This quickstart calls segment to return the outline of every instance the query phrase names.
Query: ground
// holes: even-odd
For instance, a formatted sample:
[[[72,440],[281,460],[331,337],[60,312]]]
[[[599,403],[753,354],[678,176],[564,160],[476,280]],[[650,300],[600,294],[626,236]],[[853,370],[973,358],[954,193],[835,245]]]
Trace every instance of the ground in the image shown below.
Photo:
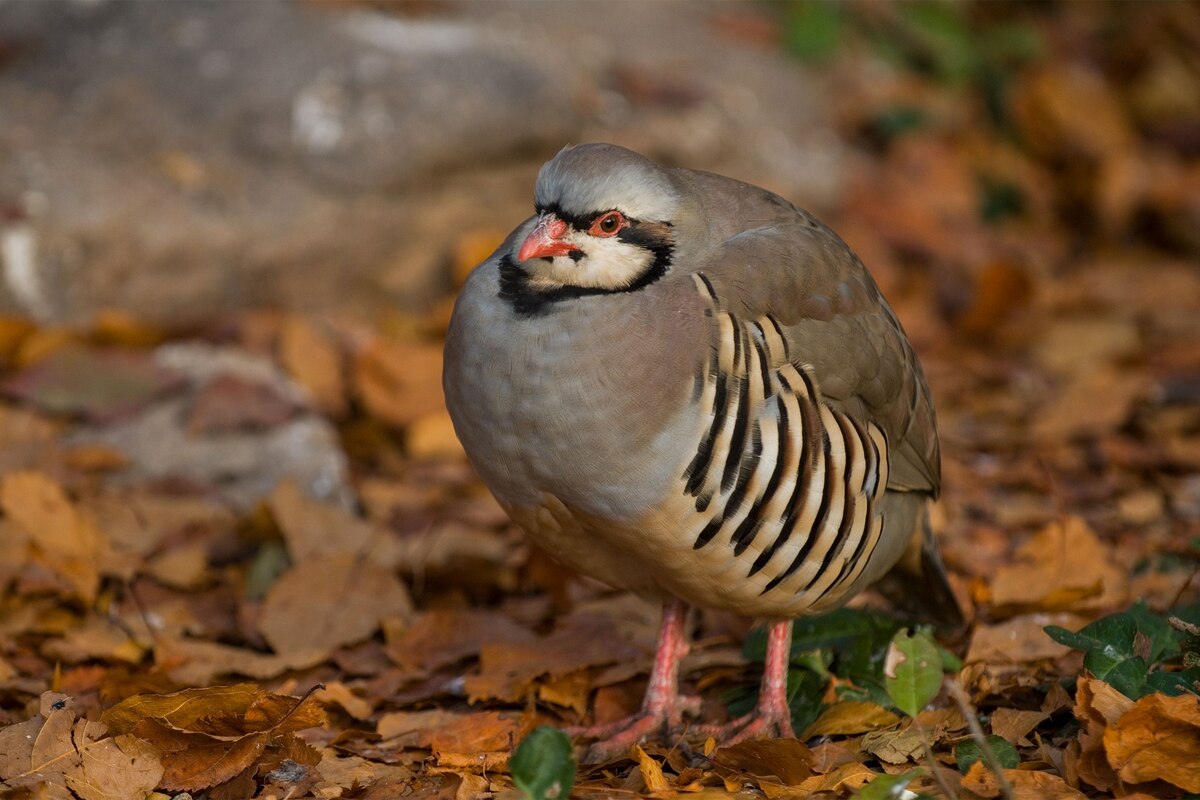
[[[1192,4],[880,7],[804,4],[664,10],[720,45],[706,69],[694,49],[612,61],[613,43],[578,31],[579,6],[547,11],[543,20],[521,5],[455,7],[467,29],[486,19],[527,35],[555,33],[601,89],[563,100],[580,138],[612,138],[678,163],[720,169],[811,205],[871,267],[919,352],[932,389],[942,438],[944,492],[932,518],[968,626],[962,632],[928,629],[879,592],[856,599],[853,608],[799,622],[793,651],[793,739],[722,748],[693,732],[646,743],[625,758],[568,769],[576,796],[884,797],[880,776],[907,776],[911,790],[931,797],[1186,797],[1200,793],[1200,15]],[[278,242],[262,241],[256,259],[272,278],[245,295],[217,257],[183,261],[203,274],[172,287],[155,248],[123,250],[121,273],[152,287],[144,297],[111,282],[114,250],[86,248],[65,275],[104,274],[7,301],[14,312],[0,320],[0,780],[17,797],[514,797],[553,760],[512,759],[514,747],[540,727],[607,721],[636,710],[650,665],[659,609],[567,572],[540,553],[509,522],[473,475],[454,437],[440,395],[441,343],[455,286],[526,212],[535,162],[558,144],[519,138],[511,151],[443,180],[427,175],[418,194],[346,187],[387,160],[329,162],[289,174],[296,185],[338,169],[341,195],[384,231],[386,217],[401,207],[449,221],[417,256],[399,237],[393,249],[355,251],[361,284],[299,268],[293,293]],[[696,639],[682,670],[685,688],[703,699],[696,725],[724,721],[752,702],[763,646],[754,621],[704,611],[690,621]],[[45,224],[68,243],[78,230],[71,214],[48,221],[16,202],[0,230],[10,291],[15,232]],[[746,74],[795,75],[812,106],[772,110]],[[358,4],[355,12],[418,23],[429,33],[447,6]],[[0,84],[31,66],[0,40]],[[198,279],[197,314],[154,313],[157,300],[187,308]],[[289,202],[338,205],[311,185]],[[217,201],[203,224],[233,225]],[[763,107],[752,134],[737,108]],[[186,182],[186,162],[168,159],[167,173]],[[113,163],[132,170],[139,153],[122,151]],[[411,303],[378,290],[405,286]],[[229,227],[222,248],[249,234]],[[270,237],[271,224],[249,226],[255,237]]]

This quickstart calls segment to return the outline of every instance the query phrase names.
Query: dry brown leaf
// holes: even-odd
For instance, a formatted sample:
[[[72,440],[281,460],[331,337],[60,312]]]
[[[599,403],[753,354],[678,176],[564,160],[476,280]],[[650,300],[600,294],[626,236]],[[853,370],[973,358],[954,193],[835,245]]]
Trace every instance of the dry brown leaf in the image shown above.
[[[455,722],[463,715],[441,709],[430,709],[420,711],[402,711],[383,714],[376,723],[376,733],[385,740],[402,739],[400,746],[430,747],[429,734],[441,727]]]
[[[518,740],[522,725],[520,715],[509,712],[484,711],[470,714],[456,715],[445,720],[443,724],[428,732],[429,747],[436,753],[466,753],[507,751],[512,749]]]
[[[757,778],[780,783],[790,786],[797,786],[813,775],[814,755],[808,747],[797,739],[780,739],[751,740],[720,749],[711,755],[711,760],[717,767],[717,772],[726,777],[746,772]]]
[[[593,686],[589,670],[581,670],[555,678],[548,679],[538,685],[538,698],[540,702],[571,709],[581,716],[587,713],[589,697]]]
[[[819,716],[801,735],[800,739],[806,741],[816,736],[841,735],[854,735],[894,725],[900,721],[898,716],[879,705],[868,701],[844,701],[828,706]]]
[[[90,615],[84,623],[71,628],[64,632],[61,637],[47,641],[41,650],[44,654],[67,663],[76,663],[95,658],[136,664],[141,661],[146,651],[139,643],[131,639],[127,630],[107,619]]]
[[[49,566],[64,576],[84,600],[89,602],[95,599],[99,583],[99,563],[106,549],[105,543],[94,522],[75,508],[60,485],[44,473],[33,471],[19,471],[5,474],[0,480],[0,505],[6,516],[23,529],[33,543],[45,553],[50,560]]]
[[[374,704],[355,693],[341,681],[327,681],[322,689],[314,697],[324,705],[335,705],[341,708],[353,718],[360,721],[369,719],[373,712]]]
[[[799,789],[810,793],[823,792],[836,792],[840,794],[850,793],[864,786],[879,775],[862,764],[857,762],[843,764],[825,775],[814,775],[801,783]]]
[[[461,782],[456,790],[454,800],[483,800],[492,796],[489,792],[490,781],[482,776],[468,773],[461,775]]]
[[[209,685],[219,676],[235,675],[261,679],[274,677],[289,669],[309,667],[323,659],[326,654],[316,653],[291,658],[259,652],[211,641],[171,638],[167,637],[156,642],[155,662],[177,685]]]
[[[1011,708],[998,708],[991,714],[991,729],[993,734],[1000,736],[1014,745],[1023,746],[1032,746],[1033,744],[1027,737],[1040,723],[1049,718],[1051,714],[1041,711],[1020,710]]]
[[[281,424],[293,418],[301,410],[292,400],[279,392],[277,388],[264,382],[222,372],[212,377],[196,393],[187,412],[186,431],[193,436],[236,433],[240,431],[267,429]]]
[[[195,589],[204,584],[209,578],[208,548],[199,541],[171,549],[150,559],[143,572],[166,586],[182,589]]]
[[[1025,609],[1084,611],[1116,607],[1127,600],[1128,572],[1120,566],[1112,548],[1100,541],[1081,517],[1069,516],[1045,527],[1018,549],[1012,562],[998,569],[991,583],[991,601],[999,611]]]
[[[289,659],[326,656],[336,648],[365,639],[379,629],[382,618],[394,616],[407,617],[412,613],[412,604],[404,585],[388,570],[350,555],[329,555],[310,558],[293,566],[272,585],[265,598],[258,626],[276,653]]]
[[[360,555],[366,552],[372,539],[381,534],[373,524],[354,515],[339,506],[314,500],[305,495],[294,480],[286,479],[279,484],[268,500],[270,510],[285,539],[293,563],[299,563],[313,557],[340,554]]]
[[[1027,272],[1019,266],[1002,259],[988,263],[978,276],[972,302],[957,320],[957,327],[964,334],[971,337],[980,337],[990,335],[1018,308],[1026,304],[1032,292],[1033,284]]]
[[[83,800],[143,800],[160,782],[164,772],[157,749],[134,736],[124,735],[98,741],[86,738],[96,736],[103,726],[90,726],[84,733],[85,738],[76,742],[81,752],[81,763],[66,774],[67,785]]]
[[[1048,369],[1061,374],[1076,374],[1092,372],[1101,364],[1133,355],[1139,351],[1140,335],[1134,321],[1119,318],[1087,316],[1054,319],[1039,338],[1034,354],[1037,360]]]
[[[862,757],[857,748],[853,748],[842,742],[824,742],[810,748],[813,755],[813,770],[819,774],[825,774],[846,764],[860,762]]]
[[[864,752],[870,753],[880,760],[884,766],[891,764],[895,765],[907,763],[918,758],[924,752],[929,735],[911,724],[906,724],[895,730],[876,730],[868,733],[862,737],[860,746]]]
[[[441,410],[418,417],[408,426],[405,436],[406,450],[410,457],[421,459],[430,458],[465,459],[465,453],[454,429],[453,424],[448,412]]]
[[[279,332],[279,349],[281,362],[290,375],[309,392],[317,409],[330,416],[341,417],[346,413],[348,402],[344,373],[343,354],[331,335],[311,320],[297,315],[290,315],[285,320]]]
[[[356,392],[369,414],[389,424],[403,428],[421,416],[445,409],[441,386],[442,346],[433,344],[422,344],[375,339],[355,356],[353,373]]]
[[[1035,613],[1016,617],[995,625],[980,624],[975,627],[964,663],[1015,664],[1054,660],[1070,653],[1070,648],[1056,642],[1043,632],[1046,625],[1058,625],[1075,631],[1087,624],[1087,619],[1078,615],[1067,613]]]
[[[155,747],[162,755],[163,775],[159,784],[164,788],[176,791],[195,791],[205,789],[232,779],[257,762],[265,750],[270,738],[266,733],[252,734],[232,739],[218,739],[205,734],[186,732],[170,728],[152,719],[143,719],[131,730],[133,735]]]
[[[1047,155],[1073,155],[1099,160],[1110,154],[1128,150],[1134,138],[1130,123],[1118,96],[1100,73],[1081,61],[1067,64],[1060,63],[1032,74],[1019,89],[1014,107],[1016,119],[1032,148]],[[1081,114],[1079,109],[1088,109],[1088,114]]]
[[[1075,770],[1081,780],[1101,790],[1111,790],[1117,783],[1116,775],[1109,763],[1104,742],[1107,727],[1115,722],[1133,706],[1133,702],[1108,684],[1097,679],[1081,676],[1077,681],[1074,714],[1082,725],[1073,762]]]
[[[1079,791],[1070,787],[1061,777],[1048,772],[1011,769],[1004,769],[1003,774],[1013,788],[1012,800],[1086,800],[1086,795]],[[964,777],[962,784],[964,788],[984,798],[1002,797],[1002,790],[994,774],[981,759],[973,764]]]
[[[353,787],[371,786],[380,783],[396,783],[399,793],[410,783],[413,776],[412,771],[406,767],[372,762],[357,756],[340,757],[333,749],[325,747],[320,749],[321,759],[317,767],[322,779],[314,788],[314,794],[319,797],[337,797],[346,793]]]
[[[416,619],[399,637],[388,643],[386,653],[397,664],[429,670],[435,670],[479,654],[484,644],[512,643],[529,644],[538,640],[533,632],[515,622],[512,618],[498,611],[467,609],[433,609],[419,615]]]
[[[658,761],[649,756],[641,746],[635,744],[631,749],[631,756],[637,761],[640,774],[646,791],[652,793],[661,793],[670,791],[671,785],[664,775],[662,768]]]
[[[514,702],[523,698],[539,678],[546,676],[553,678],[590,667],[604,666],[637,656],[637,651],[619,640],[611,622],[602,618],[571,617],[571,626],[561,628],[548,637],[529,643],[510,643],[484,644],[480,650],[480,672],[466,678],[465,685],[469,700],[492,699]]]
[[[40,699],[40,714],[25,722],[0,730],[0,780],[5,781],[5,788],[39,787],[35,796],[69,796],[65,788],[69,785],[82,800],[140,800],[157,785],[162,773],[157,752],[143,742],[129,737],[110,738],[103,723],[77,720],[70,698],[62,694],[47,692]]]
[[[130,697],[108,709],[101,715],[101,721],[115,734],[129,733],[143,719],[154,718],[173,728],[184,730],[191,728],[198,720],[215,715],[243,715],[263,692],[256,683],[240,683],[235,685],[188,689],[168,694],[141,694]]]
[[[1112,722],[1104,734],[1104,742],[1110,764],[1122,780],[1132,783],[1141,783],[1154,780],[1164,780],[1189,792],[1200,792],[1200,708],[1200,699],[1190,693],[1172,697],[1156,693],[1141,698],[1118,719]]]
[[[1137,402],[1148,394],[1150,383],[1144,374],[1127,367],[1104,366],[1072,377],[1064,388],[1056,392],[1048,404],[1038,410],[1032,428],[1032,435],[1036,441],[1063,441],[1083,436],[1094,436],[1116,430],[1129,419]]]

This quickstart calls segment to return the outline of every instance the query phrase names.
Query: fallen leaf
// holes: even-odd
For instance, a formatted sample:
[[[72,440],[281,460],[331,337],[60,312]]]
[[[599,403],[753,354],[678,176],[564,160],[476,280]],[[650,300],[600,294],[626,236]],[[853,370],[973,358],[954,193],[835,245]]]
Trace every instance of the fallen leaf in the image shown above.
[[[293,566],[272,585],[265,598],[258,626],[276,653],[289,659],[326,656],[338,647],[359,641],[373,634],[386,616],[410,616],[413,608],[407,591],[391,571],[349,555],[330,555],[311,558]]]
[[[68,346],[58,350],[39,362],[0,383],[0,392],[29,403],[52,414],[79,416],[98,422],[110,421],[133,414],[158,398],[182,387],[185,381],[180,375],[156,365],[150,354],[141,351],[113,350]]]
[[[586,668],[608,665],[637,655],[637,651],[619,641],[611,622],[602,618],[576,618],[573,626],[558,629],[551,636],[529,643],[484,644],[480,650],[480,672],[466,678],[465,685],[469,700],[492,699],[514,702],[523,698],[537,679],[544,676],[557,677]]]
[[[85,601],[94,601],[99,587],[100,566],[107,551],[106,542],[90,517],[76,509],[58,483],[43,473],[34,471],[19,471],[5,474],[0,480],[0,506],[6,515],[25,531],[31,541],[52,558],[48,566],[64,577]]]
[[[664,775],[661,765],[657,761],[647,754],[641,746],[635,744],[631,749],[631,757],[637,761],[640,774],[646,791],[652,793],[668,792],[671,788],[671,784]]]
[[[1077,681],[1074,712],[1082,727],[1077,741],[1078,749],[1075,758],[1075,769],[1081,780],[1101,790],[1111,790],[1117,783],[1117,777],[1107,758],[1105,739],[1107,727],[1122,717],[1134,705],[1132,701],[1113,687],[1097,679],[1081,676]]]
[[[803,742],[817,736],[842,735],[855,735],[890,726],[899,722],[899,716],[875,703],[867,701],[843,701],[829,706],[822,711],[820,715],[803,733],[800,738]]]
[[[519,738],[522,725],[520,715],[509,712],[486,711],[449,717],[440,726],[428,731],[428,744],[435,753],[470,753],[504,751],[511,750]]]
[[[76,742],[82,755],[80,764],[65,774],[67,785],[83,800],[141,800],[159,785],[164,773],[158,750],[149,744],[131,735],[124,735],[99,741],[84,739]],[[93,726],[88,736],[94,736],[96,732]]]
[[[313,557],[340,554],[360,555],[366,553],[372,539],[380,534],[375,526],[334,504],[319,502],[308,497],[300,489],[294,480],[286,479],[279,484],[268,500],[268,506],[286,541],[289,553],[294,563],[303,562]]]
[[[1116,430],[1130,418],[1136,403],[1147,395],[1150,385],[1147,377],[1134,369],[1105,366],[1072,377],[1062,389],[1054,393],[1050,401],[1037,411],[1031,430],[1033,438],[1038,442],[1068,440],[1083,436],[1094,436]]]
[[[411,625],[397,638],[388,643],[386,653],[397,664],[429,670],[435,670],[458,662],[466,658],[478,656],[484,644],[516,643],[527,644],[537,641],[536,635],[501,612],[481,609],[433,609],[419,615]]]
[[[159,784],[164,788],[176,791],[198,791],[231,780],[256,762],[266,749],[270,736],[265,733],[253,734],[228,740],[215,738],[205,734],[186,732],[170,728],[152,719],[143,719],[132,730],[132,735],[150,744],[162,754],[163,775]]]
[[[465,453],[454,429],[453,424],[448,412],[441,410],[418,417],[408,426],[405,437],[406,449],[409,455],[414,458],[439,458],[458,459],[465,458]]]
[[[1006,769],[1002,772],[1013,790],[1011,800],[1086,800],[1086,794],[1072,788],[1060,777],[1049,772]],[[980,760],[973,764],[962,782],[962,787],[984,798],[1002,797],[1002,790],[993,772]]]
[[[1021,710],[1010,708],[998,708],[991,714],[991,729],[993,734],[1000,736],[1015,745],[1024,746],[1034,745],[1027,737],[1040,723],[1049,718],[1050,714],[1040,711]]]
[[[1066,613],[1035,613],[1018,616],[995,625],[980,624],[975,627],[964,663],[982,662],[992,664],[1026,664],[1039,661],[1050,661],[1060,658],[1070,652],[1070,648],[1055,641],[1045,634],[1044,628],[1049,625],[1058,625],[1074,631],[1086,624],[1086,619],[1078,615]]]
[[[369,414],[391,425],[402,427],[425,415],[445,409],[441,388],[442,346],[390,341],[376,338],[355,356],[353,372],[356,392]]]
[[[1157,693],[1142,697],[1126,712],[1110,724],[1104,734],[1104,744],[1110,764],[1123,781],[1139,783],[1154,780],[1163,780],[1192,793],[1200,792],[1200,719],[1200,698],[1188,693],[1173,697]]]
[[[327,415],[341,417],[346,413],[348,402],[344,373],[343,355],[332,336],[314,322],[298,315],[289,315],[284,321],[279,333],[279,352],[281,362],[290,375],[309,392],[316,408]]]
[[[997,570],[991,582],[991,600],[998,611],[1022,609],[1059,610],[1096,610],[1118,606],[1126,600],[1128,580],[1125,569],[1119,566],[1111,548],[1099,540],[1081,517],[1069,516],[1042,529],[1017,550],[1012,562]]]
[[[750,740],[716,750],[709,759],[718,767],[718,773],[724,775],[734,775],[738,773],[748,773],[758,778],[771,780],[791,786],[799,785],[813,774],[814,756],[811,750],[802,742],[796,739],[781,738],[762,740]]]
[[[300,409],[291,401],[284,397],[269,384],[226,373],[220,373],[208,380],[197,392],[192,401],[187,417],[186,427],[189,434],[195,436],[226,434],[248,430],[260,430],[280,425],[296,416]]]
[[[168,694],[141,694],[130,697],[103,712],[101,720],[115,735],[132,731],[138,723],[147,718],[157,719],[175,729],[187,729],[203,718],[217,714],[241,716],[263,692],[255,683],[240,683],[235,685],[188,689]]]
[[[315,696],[318,702],[327,705],[335,705],[341,708],[353,718],[360,721],[369,719],[373,711],[373,704],[355,693],[341,681],[329,681]]]

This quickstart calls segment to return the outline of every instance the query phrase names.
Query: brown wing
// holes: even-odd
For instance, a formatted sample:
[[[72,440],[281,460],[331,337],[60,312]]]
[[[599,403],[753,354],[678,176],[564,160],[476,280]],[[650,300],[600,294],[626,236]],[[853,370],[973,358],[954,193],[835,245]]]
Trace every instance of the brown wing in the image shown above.
[[[698,266],[731,310],[752,317],[766,315],[777,321],[788,347],[790,359],[797,365],[808,365],[823,398],[832,407],[864,422],[873,421],[888,437],[891,465],[888,489],[927,492],[936,496],[940,487],[940,458],[933,406],[918,359],[895,316],[864,265],[836,234],[799,209],[792,221],[743,232],[728,239],[708,262]]]

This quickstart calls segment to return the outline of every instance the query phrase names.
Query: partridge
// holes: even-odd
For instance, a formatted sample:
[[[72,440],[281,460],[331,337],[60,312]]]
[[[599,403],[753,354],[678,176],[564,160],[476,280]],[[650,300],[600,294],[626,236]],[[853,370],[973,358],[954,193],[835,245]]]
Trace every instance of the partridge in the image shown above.
[[[592,759],[621,753],[637,740],[678,727],[695,703],[677,693],[678,662],[686,652],[685,615],[689,603],[768,620],[768,650],[756,711],[727,730],[737,736],[793,735],[785,690],[793,617],[840,606],[908,554],[916,553],[942,598],[945,579],[926,520],[926,505],[940,490],[939,448],[933,407],[916,353],[865,266],[838,236],[809,213],[767,190],[711,173],[663,167],[630,150],[604,143],[566,147],[542,168],[536,181],[535,212],[468,278],[455,305],[445,349],[444,390],[454,427],[474,467],[509,515],[549,554],[580,573],[664,602],[656,659],[641,711],[631,719],[585,732],[601,739],[591,750]]]

